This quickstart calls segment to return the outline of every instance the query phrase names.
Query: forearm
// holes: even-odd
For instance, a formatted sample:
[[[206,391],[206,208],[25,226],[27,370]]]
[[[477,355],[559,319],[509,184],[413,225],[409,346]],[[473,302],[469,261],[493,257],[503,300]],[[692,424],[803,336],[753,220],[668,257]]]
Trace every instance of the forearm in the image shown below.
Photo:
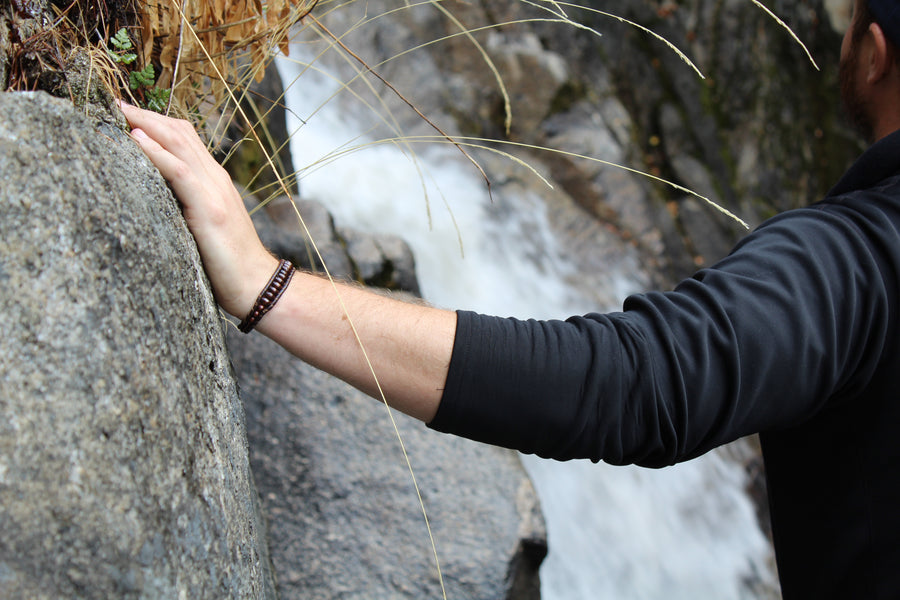
[[[285,293],[271,311],[260,322],[257,329],[306,362],[342,379],[378,399],[385,397],[390,406],[426,422],[432,419],[440,403],[452,351],[456,326],[456,313],[426,306],[402,302],[351,285],[335,284],[319,276],[297,272]]]

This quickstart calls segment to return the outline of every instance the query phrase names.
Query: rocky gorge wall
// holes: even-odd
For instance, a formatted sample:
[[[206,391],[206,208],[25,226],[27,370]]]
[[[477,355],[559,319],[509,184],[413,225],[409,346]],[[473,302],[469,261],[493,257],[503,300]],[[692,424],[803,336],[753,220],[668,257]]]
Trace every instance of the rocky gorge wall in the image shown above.
[[[607,225],[609,233],[635,246],[657,285],[668,285],[723,256],[747,230],[691,194],[591,159],[598,159],[661,177],[703,195],[755,226],[774,213],[813,202],[822,196],[864,146],[841,118],[837,86],[837,68],[843,21],[850,3],[839,0],[778,1],[765,4],[790,26],[818,64],[814,67],[801,46],[775,20],[748,0],[632,1],[581,2],[579,7],[503,0],[446,3],[456,22],[431,6],[421,5],[384,14],[393,4],[379,1],[352,4],[321,17],[332,32],[403,95],[374,84],[402,131],[409,135],[435,135],[435,131],[405,104],[408,100],[448,134],[497,140],[491,147],[516,152],[588,214]],[[506,182],[538,188],[547,186],[525,170],[507,164],[495,172],[489,164],[485,168],[497,194]],[[507,134],[503,95],[479,48],[460,32],[463,27],[477,29],[472,35],[496,67],[509,92],[512,121]],[[349,81],[356,69],[335,52],[327,52],[316,60]],[[697,65],[703,79],[661,41],[615,17],[632,20],[676,45]],[[348,113],[356,116],[369,110],[348,93],[341,96]],[[505,141],[563,150],[559,153],[503,145]],[[354,82],[354,94],[372,101],[366,84]],[[396,134],[382,125],[372,136]],[[576,25],[562,22],[560,10]]]

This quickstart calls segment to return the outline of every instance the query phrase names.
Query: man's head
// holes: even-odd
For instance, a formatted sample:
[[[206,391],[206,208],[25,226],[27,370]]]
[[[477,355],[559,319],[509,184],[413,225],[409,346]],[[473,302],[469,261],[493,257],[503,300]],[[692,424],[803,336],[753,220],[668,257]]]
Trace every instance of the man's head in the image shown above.
[[[853,18],[842,43],[840,69],[841,95],[847,115],[869,141],[873,141],[900,127],[900,52],[898,52],[900,36],[900,0],[854,0]]]

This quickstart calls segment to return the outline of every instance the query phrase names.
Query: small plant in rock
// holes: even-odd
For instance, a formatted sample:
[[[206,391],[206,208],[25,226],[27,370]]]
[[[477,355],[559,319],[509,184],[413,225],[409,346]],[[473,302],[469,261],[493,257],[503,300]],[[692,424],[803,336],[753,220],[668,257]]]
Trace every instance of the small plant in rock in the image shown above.
[[[108,48],[109,55],[114,62],[125,65],[131,65],[137,58],[137,54],[133,52],[133,44],[127,33],[126,28],[121,28],[114,36],[110,38],[110,46],[113,48]]]
[[[145,108],[161,113],[165,111],[169,102],[171,90],[155,86],[156,74],[152,64],[148,63],[142,69],[129,71],[129,86],[131,90],[141,92],[144,99],[143,104]],[[133,44],[125,28],[121,28],[115,35],[111,37],[107,51],[113,61],[127,67],[132,65],[137,59],[137,54],[133,52]]]

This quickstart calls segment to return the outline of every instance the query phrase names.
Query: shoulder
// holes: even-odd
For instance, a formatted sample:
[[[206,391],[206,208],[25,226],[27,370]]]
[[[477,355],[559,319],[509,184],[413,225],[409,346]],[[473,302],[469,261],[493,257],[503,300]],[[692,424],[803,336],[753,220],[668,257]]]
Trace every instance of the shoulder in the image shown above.
[[[869,188],[828,197],[808,207],[788,211],[770,219],[736,245],[730,254],[712,268],[732,268],[738,265],[760,261],[771,266],[795,267],[819,263],[821,267],[827,268],[837,262],[873,261],[882,265],[891,264],[900,266],[900,174]]]

